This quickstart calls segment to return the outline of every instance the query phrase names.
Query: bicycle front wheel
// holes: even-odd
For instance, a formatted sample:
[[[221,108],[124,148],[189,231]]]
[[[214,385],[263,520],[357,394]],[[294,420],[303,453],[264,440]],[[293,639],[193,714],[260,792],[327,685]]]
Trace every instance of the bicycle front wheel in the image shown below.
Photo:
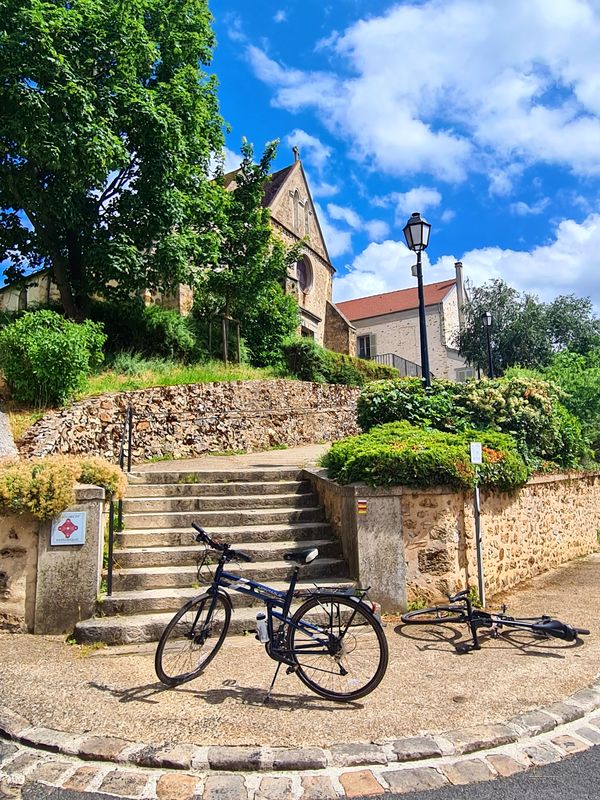
[[[155,656],[155,670],[160,681],[169,686],[175,686],[196,678],[205,668],[218,652],[228,631],[231,617],[231,605],[228,597],[220,592],[214,596],[206,593],[187,602],[168,623],[160,639]]]
[[[413,610],[406,613],[401,616],[402,622],[408,624],[424,624],[465,623],[468,619],[465,609],[458,606],[441,605],[427,608]]]
[[[327,699],[341,701],[350,701],[358,699],[373,691],[385,675],[388,662],[388,645],[381,625],[366,605],[351,598],[332,594],[315,596],[307,600],[294,614],[288,628],[287,647],[296,666],[296,674],[305,685],[319,695]]]

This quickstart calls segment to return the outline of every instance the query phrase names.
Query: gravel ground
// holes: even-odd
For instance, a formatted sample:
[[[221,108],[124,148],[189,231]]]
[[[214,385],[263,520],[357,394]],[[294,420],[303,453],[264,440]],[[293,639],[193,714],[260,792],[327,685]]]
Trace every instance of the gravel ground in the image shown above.
[[[524,635],[485,641],[481,651],[458,656],[453,645],[464,631],[449,628],[436,635],[431,628],[405,627],[388,620],[386,631],[390,647],[390,663],[385,679],[375,692],[356,704],[333,704],[313,695],[292,675],[279,677],[271,705],[262,702],[276,666],[253,637],[231,637],[201,678],[171,691],[158,684],[153,670],[153,646],[97,650],[66,644],[61,638],[0,634],[0,701],[37,724],[80,733],[89,731],[157,744],[167,741],[193,742],[198,744],[329,745],[336,743],[386,739],[428,731],[438,732],[472,724],[500,721],[511,715],[562,699],[598,677],[600,658],[600,554],[574,562],[536,579],[491,602],[506,602],[514,615],[553,614],[577,626],[590,628],[592,633],[581,646],[556,641],[534,642]]]

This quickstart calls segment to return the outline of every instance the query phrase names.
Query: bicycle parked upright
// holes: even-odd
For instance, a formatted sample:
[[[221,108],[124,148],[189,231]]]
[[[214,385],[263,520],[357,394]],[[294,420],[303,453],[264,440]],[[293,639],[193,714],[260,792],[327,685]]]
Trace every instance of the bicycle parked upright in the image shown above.
[[[388,646],[382,626],[375,613],[375,605],[366,599],[367,590],[312,588],[296,590],[300,568],[318,558],[318,548],[311,548],[288,552],[283,558],[295,564],[287,591],[283,592],[226,570],[226,564],[232,561],[249,562],[253,559],[247,554],[232,548],[229,543],[213,540],[200,525],[193,524],[197,541],[219,555],[213,578],[206,591],[185,603],[164,629],[156,651],[155,666],[158,677],[166,685],[175,686],[198,677],[217,654],[228,632],[232,614],[232,603],[225,589],[234,590],[263,602],[266,612],[257,614],[257,639],[265,645],[266,653],[279,664],[267,695],[271,692],[281,665],[287,665],[287,673],[295,673],[306,686],[324,698],[340,701],[352,701],[363,697],[375,689],[384,676],[388,662]],[[293,599],[302,599],[304,603],[292,613]]]

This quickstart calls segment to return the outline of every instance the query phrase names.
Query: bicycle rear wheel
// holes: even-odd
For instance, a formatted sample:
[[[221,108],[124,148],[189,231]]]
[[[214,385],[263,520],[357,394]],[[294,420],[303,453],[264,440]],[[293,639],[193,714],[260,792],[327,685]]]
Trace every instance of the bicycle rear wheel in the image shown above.
[[[332,595],[311,596],[295,613],[288,627],[287,647],[296,665],[296,674],[305,685],[320,696],[336,701],[350,701],[358,699],[373,691],[385,675],[388,662],[388,645],[381,625],[366,605],[346,596]]]
[[[158,644],[155,656],[155,670],[160,681],[169,686],[175,686],[196,678],[205,668],[218,652],[228,631],[231,617],[231,606],[229,598],[224,593],[218,593],[213,599],[213,595],[206,593],[187,602],[174,616],[165,628]]]
[[[468,617],[465,609],[459,606],[443,605],[409,611],[401,616],[402,622],[408,624],[427,624],[464,623],[468,621]]]

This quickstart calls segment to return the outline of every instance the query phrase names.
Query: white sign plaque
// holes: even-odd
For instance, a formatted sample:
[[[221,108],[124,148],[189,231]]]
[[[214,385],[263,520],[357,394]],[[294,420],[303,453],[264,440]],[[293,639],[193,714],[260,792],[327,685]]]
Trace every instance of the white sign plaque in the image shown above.
[[[85,543],[86,520],[86,512],[66,510],[53,520],[51,532],[51,545],[81,545]]]
[[[472,442],[470,445],[471,463],[476,464],[482,464],[482,444],[479,442]]]

